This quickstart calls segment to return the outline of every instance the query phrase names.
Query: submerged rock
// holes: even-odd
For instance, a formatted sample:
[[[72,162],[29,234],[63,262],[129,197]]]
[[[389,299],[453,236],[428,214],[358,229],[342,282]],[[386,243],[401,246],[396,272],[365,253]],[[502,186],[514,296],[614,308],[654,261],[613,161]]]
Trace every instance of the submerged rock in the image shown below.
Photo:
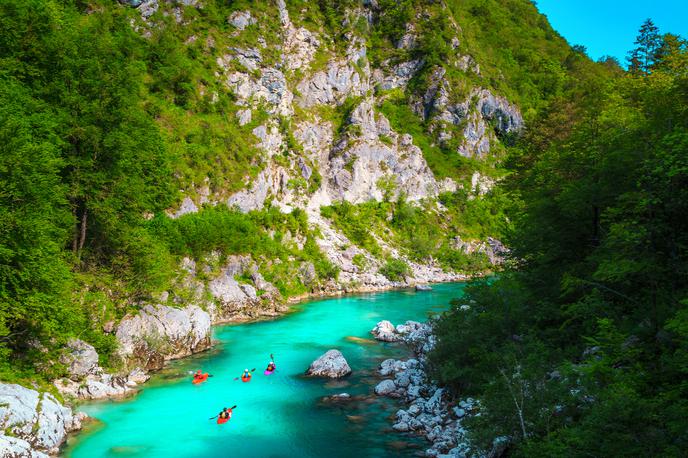
[[[352,371],[349,365],[341,352],[333,349],[328,351],[312,363],[306,373],[306,375],[334,378],[339,378],[350,374]]]
[[[428,285],[423,284],[419,284],[415,286],[415,290],[418,291],[431,291],[432,289],[432,287]]]

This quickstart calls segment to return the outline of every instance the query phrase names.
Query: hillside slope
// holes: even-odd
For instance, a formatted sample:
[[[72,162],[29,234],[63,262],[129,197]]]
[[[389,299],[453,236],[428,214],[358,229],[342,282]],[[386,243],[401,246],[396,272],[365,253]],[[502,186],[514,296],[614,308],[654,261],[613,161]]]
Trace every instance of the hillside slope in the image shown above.
[[[505,175],[500,162],[530,122],[563,93],[587,77],[611,71],[568,47],[529,1],[275,1],[266,2],[194,0],[93,1],[5,0],[0,1],[0,117],[2,189],[0,196],[0,374],[4,380],[48,382],[60,378],[56,386],[66,395],[89,397],[120,394],[132,368],[157,369],[166,360],[208,348],[210,324],[283,314],[289,298],[453,280],[495,268],[505,249],[499,241],[508,228],[507,208],[518,203],[494,184]],[[84,352],[97,357],[85,371],[74,371],[73,357]],[[116,381],[103,370],[126,375]]]

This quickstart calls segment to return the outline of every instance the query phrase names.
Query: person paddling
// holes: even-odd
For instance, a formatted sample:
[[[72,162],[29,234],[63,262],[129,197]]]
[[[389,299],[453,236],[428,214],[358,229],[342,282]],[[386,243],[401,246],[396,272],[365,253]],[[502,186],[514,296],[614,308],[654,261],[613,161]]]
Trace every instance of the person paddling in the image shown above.
[[[245,382],[250,380],[252,376],[252,374],[247,367],[241,377],[242,381],[244,381]]]
[[[226,419],[230,419],[232,415],[233,411],[230,407],[229,409],[225,407],[222,411],[218,414],[219,418]]]
[[[209,378],[207,377],[209,377],[213,376],[207,373],[202,373],[201,370],[197,370],[193,377],[192,383],[194,384],[198,384],[203,382]]]
[[[265,372],[268,374],[274,372],[276,368],[276,366],[274,362],[274,357],[271,353],[270,357],[270,361],[268,364]]]
[[[208,419],[211,420],[217,418],[217,423],[220,424],[225,423],[231,419],[233,412],[233,408],[234,410],[237,406],[235,405],[229,408],[225,407],[224,407],[221,412],[217,415],[210,418]]]

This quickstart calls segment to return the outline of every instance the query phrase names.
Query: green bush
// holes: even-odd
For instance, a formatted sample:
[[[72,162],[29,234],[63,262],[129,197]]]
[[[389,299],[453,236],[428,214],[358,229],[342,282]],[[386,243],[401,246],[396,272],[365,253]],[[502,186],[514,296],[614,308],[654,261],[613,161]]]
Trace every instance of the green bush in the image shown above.
[[[405,277],[410,274],[410,269],[408,265],[405,261],[395,258],[391,258],[380,268],[379,272],[391,281],[404,281]]]

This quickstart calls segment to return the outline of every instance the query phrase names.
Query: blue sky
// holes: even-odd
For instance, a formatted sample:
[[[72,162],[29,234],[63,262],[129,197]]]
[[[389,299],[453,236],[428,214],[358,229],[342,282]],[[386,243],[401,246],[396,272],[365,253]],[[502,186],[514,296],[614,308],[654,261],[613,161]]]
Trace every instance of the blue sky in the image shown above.
[[[671,32],[688,38],[688,0],[537,0],[538,9],[546,15],[554,28],[573,45],[580,44],[586,47],[591,58],[596,60],[605,55],[615,56],[624,65],[627,52],[632,48],[639,27],[645,19],[652,18],[662,33]]]

